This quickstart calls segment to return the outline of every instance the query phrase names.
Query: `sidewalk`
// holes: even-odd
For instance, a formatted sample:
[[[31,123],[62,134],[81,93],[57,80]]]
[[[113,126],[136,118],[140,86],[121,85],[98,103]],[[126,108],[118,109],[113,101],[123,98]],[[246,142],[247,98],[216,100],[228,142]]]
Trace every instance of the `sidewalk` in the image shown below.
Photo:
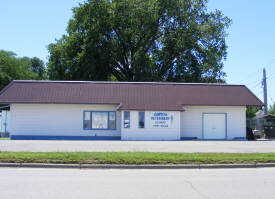
[[[215,152],[238,153],[275,153],[275,144],[274,140],[267,140],[245,141],[201,141],[197,140],[187,141],[55,141],[19,140],[0,140],[0,151],[10,151],[17,152],[21,151],[28,152],[53,152],[64,151],[73,152],[77,151],[96,152],[132,152],[137,151],[160,152],[181,152],[185,153],[202,152]]]

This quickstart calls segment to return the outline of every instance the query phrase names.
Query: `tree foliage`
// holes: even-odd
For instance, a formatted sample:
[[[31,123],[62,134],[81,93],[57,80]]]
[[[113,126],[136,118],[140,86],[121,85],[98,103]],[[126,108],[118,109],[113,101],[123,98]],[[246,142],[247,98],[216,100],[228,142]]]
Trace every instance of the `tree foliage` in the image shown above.
[[[0,53],[0,90],[4,88],[6,86],[13,80],[34,80],[45,79],[45,73],[46,73],[43,61],[35,57],[33,58],[24,57],[22,58],[17,58],[15,53],[13,52],[1,50]]]
[[[271,115],[275,116],[275,101],[272,106],[271,104],[270,107],[268,111],[268,114]]]
[[[263,108],[259,107],[247,107],[246,110],[246,116],[247,118],[251,118],[256,117],[256,113]]]
[[[207,13],[207,0],[113,0],[89,0],[73,9],[73,18],[69,21],[66,34],[54,43],[48,45],[49,56],[48,69],[49,79],[86,80],[108,80],[112,76],[119,81],[169,81],[192,82],[216,82],[226,75],[222,70],[223,66],[222,60],[226,59],[227,51],[225,40],[227,35],[225,30],[230,26],[231,20],[218,11]]]
[[[45,65],[43,61],[36,57],[34,57],[29,59],[31,67],[31,70],[38,75],[36,79],[38,80],[42,80],[47,79]]]

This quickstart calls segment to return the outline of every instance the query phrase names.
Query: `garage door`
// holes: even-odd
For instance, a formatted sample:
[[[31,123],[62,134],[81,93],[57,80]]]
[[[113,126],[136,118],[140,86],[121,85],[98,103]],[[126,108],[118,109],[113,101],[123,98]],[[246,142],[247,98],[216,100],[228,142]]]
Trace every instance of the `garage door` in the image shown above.
[[[203,114],[203,139],[226,139],[226,114]]]

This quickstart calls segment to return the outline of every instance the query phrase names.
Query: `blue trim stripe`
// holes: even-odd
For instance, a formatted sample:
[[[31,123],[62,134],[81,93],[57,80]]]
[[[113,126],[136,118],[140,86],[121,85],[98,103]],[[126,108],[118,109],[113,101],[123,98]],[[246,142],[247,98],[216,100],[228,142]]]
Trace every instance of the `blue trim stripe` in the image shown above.
[[[197,139],[197,137],[180,137],[180,140],[193,140]]]
[[[121,137],[119,136],[46,136],[28,135],[11,135],[10,139],[13,140],[121,140]]]
[[[246,137],[236,137],[233,139],[246,139]]]

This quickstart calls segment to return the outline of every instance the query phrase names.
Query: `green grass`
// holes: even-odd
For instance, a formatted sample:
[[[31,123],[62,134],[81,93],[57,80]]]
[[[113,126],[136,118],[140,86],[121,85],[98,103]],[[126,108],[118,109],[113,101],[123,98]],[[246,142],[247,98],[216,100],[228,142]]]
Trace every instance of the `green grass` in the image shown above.
[[[164,153],[142,152],[0,152],[0,163],[46,163],[69,164],[229,164],[250,163],[254,164],[259,163],[275,163],[275,153]]]
[[[10,140],[10,138],[9,137],[5,138],[0,137],[0,140]]]

